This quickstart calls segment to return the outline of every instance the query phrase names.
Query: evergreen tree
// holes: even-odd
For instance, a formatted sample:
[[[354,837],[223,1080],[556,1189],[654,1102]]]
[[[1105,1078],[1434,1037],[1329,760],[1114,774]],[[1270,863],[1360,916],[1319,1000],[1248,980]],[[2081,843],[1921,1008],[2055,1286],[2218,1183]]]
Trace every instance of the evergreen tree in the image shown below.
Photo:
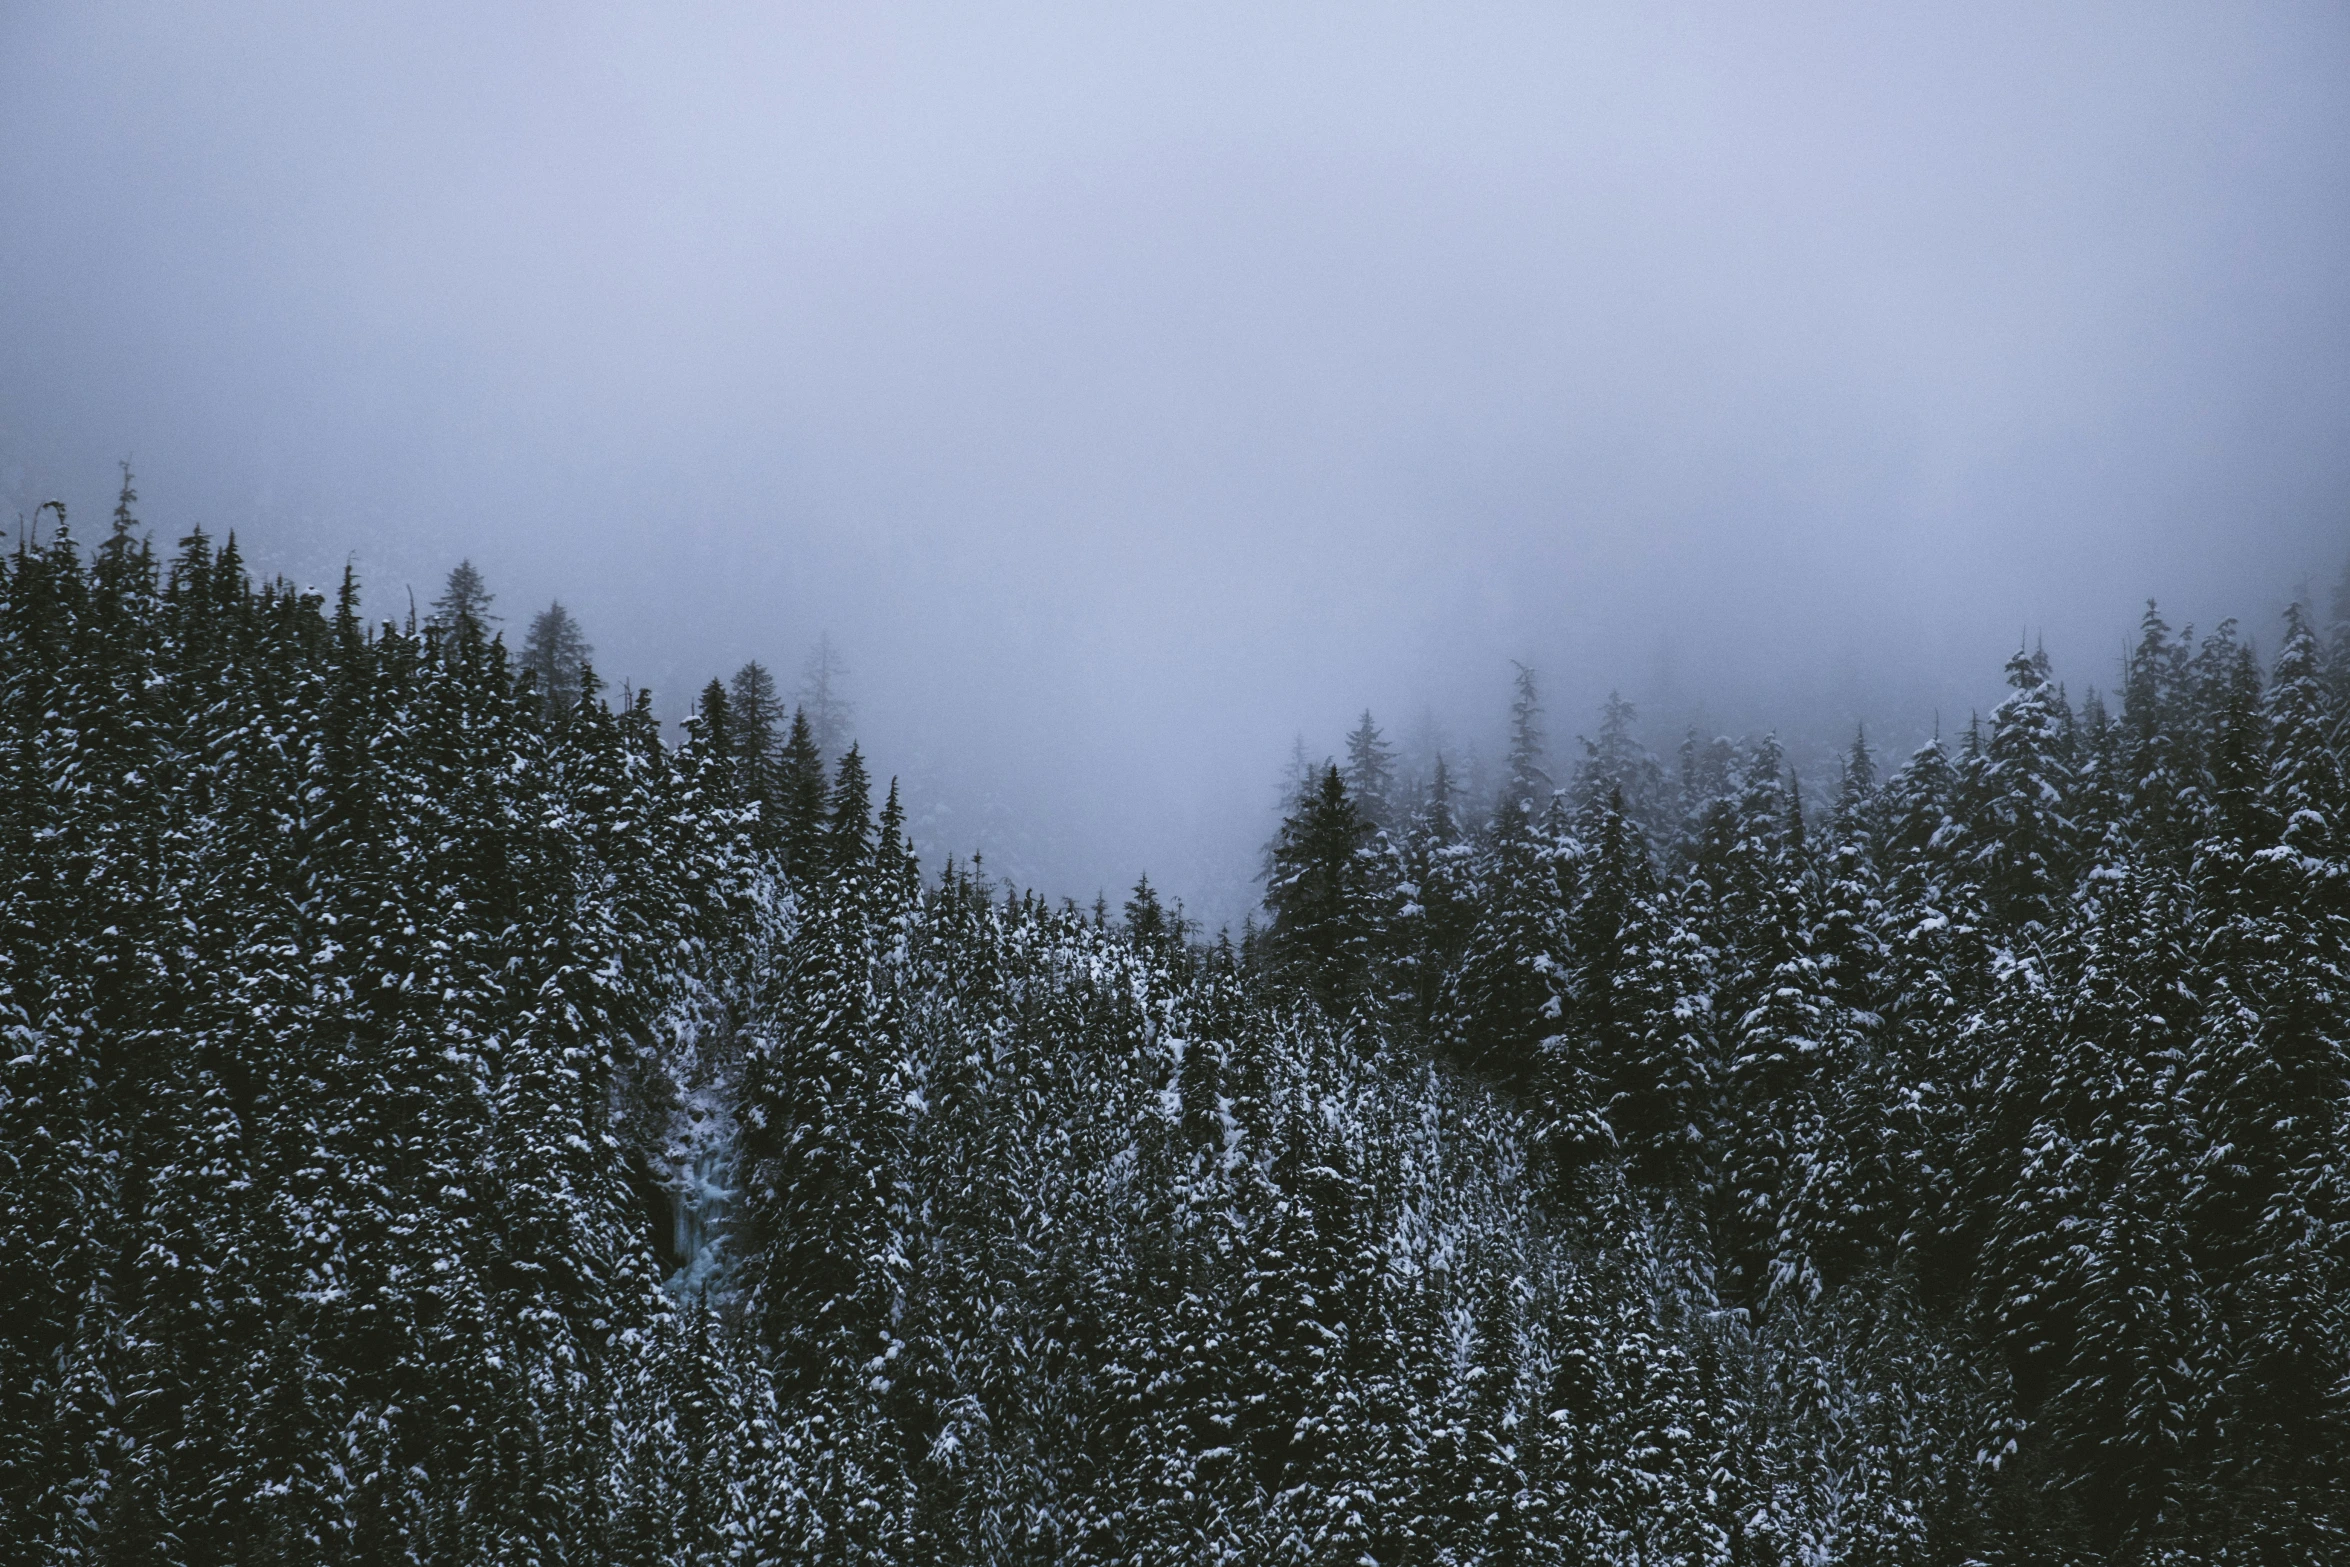
[[[1587,811],[1613,795],[1622,801],[1620,808],[1650,834],[1670,829],[1677,814],[1668,811],[1668,791],[1662,766],[1639,743],[1632,730],[1638,716],[1635,706],[1612,691],[1603,709],[1599,739],[1582,741],[1585,755],[1577,767],[1573,793],[1578,807]]]
[[[1971,865],[1992,916],[2021,941],[2054,927],[2072,884],[2078,853],[2070,811],[2072,784],[2064,740],[2066,721],[2060,698],[2040,662],[2019,651],[2008,663],[2008,679],[2015,693],[1996,710],[1982,764],[1975,772],[1969,826],[1977,845]]]
[[[2337,825],[2343,818],[2346,795],[2341,761],[2332,738],[2334,711],[2322,681],[2322,652],[2313,630],[2297,605],[2287,610],[2285,634],[2268,694],[2266,729],[2269,747],[2264,784],[2266,814],[2283,842],[2308,860],[2322,864],[2341,857]]]
[[[1318,791],[1284,824],[1275,849],[1265,898],[1273,917],[1267,936],[1273,957],[1285,975],[1334,1014],[1342,1014],[1369,991],[1374,940],[1363,859],[1370,827],[1358,812],[1335,765],[1324,767]]]
[[[1392,798],[1396,775],[1394,751],[1377,727],[1370,712],[1366,708],[1357,727],[1348,735],[1344,782],[1359,812],[1374,829],[1387,830],[1398,825]]]
[[[784,740],[785,712],[772,674],[755,659],[738,668],[728,685],[734,723],[735,751],[747,783],[761,799],[767,798],[774,788],[769,778],[780,762]]]
[[[1145,873],[1139,877],[1131,896],[1123,907],[1127,932],[1137,946],[1147,951],[1167,944],[1171,934],[1168,917]]]
[[[1516,662],[1511,706],[1506,780],[1502,804],[1505,813],[1532,818],[1547,804],[1553,785],[1546,768],[1547,752],[1542,720],[1543,712],[1534,669]]]
[[[885,1032],[886,1011],[874,970],[878,957],[872,907],[855,882],[844,882],[817,896],[793,941],[784,989],[774,1000],[780,1033],[753,1042],[746,1065],[741,1140],[747,1167],[746,1219],[756,1317],[794,1391],[804,1394],[854,1385],[857,1367],[883,1351],[889,1286],[882,1269],[888,1217],[880,1176],[895,1101],[890,1076],[895,1044]]]
[[[1514,807],[1506,806],[1492,850],[1479,867],[1481,884],[1468,899],[1480,912],[1459,960],[1447,976],[1441,1005],[1441,1036],[1461,1065],[1503,1084],[1520,1087],[1531,1080],[1547,1052],[1544,1042],[1558,1033],[1561,1016],[1556,980],[1565,953],[1565,918],[1575,899],[1580,846],[1513,817]]]
[[[1856,726],[1853,742],[1842,761],[1834,817],[1837,829],[1848,837],[1867,836],[1876,824],[1871,820],[1878,782],[1876,760],[1868,744],[1865,726]]]
[[[825,829],[824,846],[825,860],[836,873],[849,875],[867,868],[874,846],[870,780],[858,748],[853,745],[843,754],[834,778]]]
[[[2182,863],[2194,828],[2189,794],[2195,762],[2183,736],[2188,675],[2186,648],[2172,640],[2169,627],[2150,600],[2142,620],[2141,637],[2125,668],[2121,746],[2129,817],[2136,827],[2135,841],[2172,864]]]
[[[1710,803],[1730,793],[1736,747],[1724,736],[1701,742],[1694,727],[1688,730],[1679,749],[1679,818],[1684,837],[1690,834]]]
[[[1434,1026],[1447,977],[1465,949],[1476,921],[1475,850],[1461,840],[1453,810],[1453,793],[1445,759],[1437,757],[1426,801],[1408,832],[1401,854],[1399,891],[1406,896],[1391,925],[1391,959],[1407,1017],[1423,1031]]]
[[[825,825],[828,799],[824,757],[804,708],[795,710],[789,734],[782,751],[778,787],[780,792],[782,837],[786,865],[799,875],[813,874],[824,862]]]
[[[532,619],[520,660],[522,672],[530,678],[548,713],[566,714],[582,700],[588,663],[593,651],[573,616],[557,601]]]
[[[1550,1118],[1554,1137],[1565,1135],[1584,1156],[1616,1151],[1643,1180],[1686,1194],[1700,1175],[1716,1077],[1701,1030],[1696,1030],[1682,954],[1677,952],[1646,842],[1612,791],[1605,802],[1583,814],[1581,836],[1588,849],[1583,887],[1568,924],[1567,961],[1552,972],[1561,1031],[1552,1044]],[[1577,1113],[1591,1118],[1578,1130]]]
[[[489,592],[479,570],[466,558],[449,572],[442,594],[433,600],[430,624],[453,644],[468,636],[487,641],[499,618],[490,612],[496,596]]]
[[[850,741],[855,709],[844,693],[844,680],[849,671],[826,632],[808,654],[798,695],[798,707],[807,713],[816,750],[822,758],[837,758]]]

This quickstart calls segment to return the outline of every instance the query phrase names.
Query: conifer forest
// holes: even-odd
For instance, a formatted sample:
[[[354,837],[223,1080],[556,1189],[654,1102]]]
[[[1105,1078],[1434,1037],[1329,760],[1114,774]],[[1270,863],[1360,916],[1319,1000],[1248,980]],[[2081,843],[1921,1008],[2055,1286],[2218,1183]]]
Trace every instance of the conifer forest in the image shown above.
[[[598,680],[579,624],[541,615],[523,657],[489,634],[470,564],[429,616],[370,622],[348,575],[334,600],[251,575],[233,539],[151,543],[126,488],[112,527],[87,546],[58,518],[0,563],[0,1554],[8,1563],[1875,1564],[2350,1560],[2350,797],[2350,603],[2292,609],[2276,634],[2174,631],[2151,605],[2110,698],[2019,651],[1996,709],[1905,756],[1855,737],[1833,788],[1801,793],[1769,735],[1651,755],[1617,702],[1585,745],[1551,747],[1535,671],[1517,673],[1507,761],[1483,795],[1404,771],[1374,720],[1304,780],[1269,855],[1261,922],[1210,935],[1140,882],[1122,908],[1053,903],[908,843],[906,802],[752,670],[706,689],[682,735]]]

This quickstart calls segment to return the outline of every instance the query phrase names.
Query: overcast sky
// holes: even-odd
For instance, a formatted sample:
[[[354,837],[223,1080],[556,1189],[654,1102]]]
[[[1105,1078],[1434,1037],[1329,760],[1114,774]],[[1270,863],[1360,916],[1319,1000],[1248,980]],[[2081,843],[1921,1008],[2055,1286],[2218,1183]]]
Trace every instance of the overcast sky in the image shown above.
[[[2107,683],[2146,596],[2198,623],[2235,613],[2262,636],[2300,579],[2329,584],[2350,549],[2350,10],[2334,5],[1086,5],[59,5],[0,0],[0,521],[57,495],[95,524],[127,454],[158,533],[237,528],[260,567],[325,582],[355,553],[375,613],[402,613],[465,554],[484,569],[514,632],[553,596],[577,611],[607,677],[653,685],[669,703],[754,655],[791,676],[821,630],[844,650],[868,750],[916,779],[931,854],[983,846],[1054,894],[1118,889],[1144,868],[1217,918],[1236,913],[1293,736],[1326,753],[1365,704],[1402,731],[1433,711],[1463,743],[1498,727],[1511,657],[1544,669],[1562,742],[1618,686],[1658,725],[1825,734],[1864,717],[1893,745],[1998,694],[1999,662],[2028,633],[2078,686]]]

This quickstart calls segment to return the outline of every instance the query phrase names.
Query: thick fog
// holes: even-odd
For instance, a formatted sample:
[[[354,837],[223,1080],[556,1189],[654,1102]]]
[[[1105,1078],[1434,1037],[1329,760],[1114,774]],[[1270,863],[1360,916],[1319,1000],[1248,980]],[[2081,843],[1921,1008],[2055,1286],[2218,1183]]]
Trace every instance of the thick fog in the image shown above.
[[[1992,700],[2018,637],[2041,638],[2072,685],[2109,684],[2145,597],[2185,622],[2238,614],[2258,637],[2305,580],[2323,597],[2350,550],[2350,13],[2337,5],[1567,6],[257,6],[0,7],[0,522],[62,497],[85,537],[100,527],[126,456],[157,535],[235,529],[258,567],[325,584],[355,557],[373,614],[403,617],[465,555],[487,575],[511,640],[554,597],[578,614],[607,679],[652,686],[673,716],[702,682],[756,656],[791,683],[828,631],[878,769],[908,776],[929,858],[985,847],[997,868],[1083,900],[1144,870],[1213,919],[1238,917],[1292,743],[1332,753],[1358,711],[1493,750],[1513,657],[1542,669],[1562,749],[1612,686],[1641,704],[1661,748],[1686,726],[1789,732],[1800,759],[1860,718],[1896,749]]]

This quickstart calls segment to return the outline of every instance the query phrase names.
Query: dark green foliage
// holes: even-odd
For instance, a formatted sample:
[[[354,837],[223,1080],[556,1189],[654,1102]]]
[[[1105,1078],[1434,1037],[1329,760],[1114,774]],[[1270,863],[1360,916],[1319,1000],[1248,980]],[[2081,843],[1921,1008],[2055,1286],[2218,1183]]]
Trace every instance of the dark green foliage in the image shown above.
[[[804,708],[796,709],[779,761],[779,775],[776,786],[781,825],[781,845],[786,866],[802,874],[811,874],[824,860],[825,821],[828,800],[824,758]]]
[[[742,665],[729,680],[728,693],[735,722],[733,750],[749,779],[764,787],[767,773],[777,765],[786,715],[772,674],[755,659]]]
[[[255,591],[230,547],[191,535],[165,573],[122,526],[85,568],[62,537],[7,564],[0,630],[8,651],[7,1013],[16,1031],[0,1086],[12,1268],[0,1415],[0,1532],[15,1560],[480,1559],[516,1544],[576,1557],[602,1538],[611,1392],[635,1336],[664,1310],[611,1138],[612,1072],[633,1067],[693,945],[729,927],[737,839],[675,792],[683,776],[635,715],[599,715],[549,734],[514,694],[500,652],[460,619],[419,639],[361,627],[350,578],[333,612],[277,583]],[[662,868],[684,847],[690,880]]]
[[[834,871],[845,872],[862,868],[871,855],[873,829],[870,779],[859,750],[853,744],[841,759],[834,778],[823,842],[824,857]]]
[[[756,666],[704,689],[682,746],[664,745],[644,696],[612,709],[580,659],[515,680],[475,580],[422,628],[368,627],[352,575],[332,603],[248,581],[234,545],[191,534],[164,564],[138,534],[127,473],[114,526],[86,555],[64,526],[0,567],[0,1562],[1606,1563],[2339,1561],[2350,1516],[2350,893],[2337,658],[2298,611],[2268,672],[2231,631],[2177,639],[2150,612],[2113,721],[2019,653],[2009,697],[1954,755],[1929,744],[1885,780],[1857,738],[1831,809],[1808,817],[1777,743],[1689,742],[1676,801],[1612,700],[1567,801],[1548,787],[1532,676],[1521,670],[1506,789],[1489,833],[1463,834],[1447,771],[1406,801],[1368,717],[1283,825],[1262,933],[1201,944],[1142,878],[1115,924],[948,869],[922,883],[894,781],[876,814],[865,755],[782,713]]]
[[[1367,853],[1372,827],[1357,809],[1336,766],[1324,767],[1315,788],[1285,823],[1273,851],[1266,901],[1273,914],[1267,946],[1279,968],[1335,1015],[1341,1014],[1369,994],[1377,933],[1376,910]]]
[[[1136,945],[1146,951],[1164,947],[1177,935],[1153,887],[1145,874],[1140,876],[1123,909],[1127,932]]]
[[[2299,609],[2268,679],[2232,627],[2177,639],[2150,608],[2116,722],[2093,692],[2076,715],[2037,652],[2010,661],[2011,696],[1950,756],[1936,743],[1882,784],[1864,736],[1854,740],[1830,814],[1810,821],[1769,740],[1739,769],[1722,743],[1685,745],[1680,826],[1658,877],[1616,780],[1653,778],[1616,703],[1579,776],[1572,824],[1532,813],[1537,708],[1521,670],[1511,786],[1489,840],[1453,848],[1441,801],[1406,843],[1409,903],[1372,959],[1413,977],[1397,1027],[1512,1092],[1571,1206],[1623,1180],[1672,1212],[1666,1247],[1698,1292],[1777,1325],[1752,1346],[1692,1340],[1692,1366],[1730,1453],[1712,1494],[1782,1499],[1704,1516],[1684,1551],[1806,1551],[1826,1559],[2159,1559],[2241,1543],[2247,1559],[2330,1559],[2343,1548],[2350,1405],[2339,1349],[2350,1312],[2350,1240],[2338,1144],[2350,1124],[2350,1019],[2344,1018],[2343,697]],[[1866,1428],[1871,1449],[1909,1488],[1820,1534],[1809,1457],[1778,1479],[1757,1434],[1765,1407],[1837,1443]],[[1439,1489],[1480,1498],[1474,1555],[1522,1551],[1465,1403],[1440,1416],[1427,1461]],[[1916,1412],[1896,1424],[1818,1425],[1822,1408],[1873,1407],[1872,1379],[1892,1367]],[[1596,1496],[1596,1470],[1567,1446],[1515,1474],[1556,1463]],[[1455,1513],[1426,1520],[1429,1539],[1464,1540]],[[1857,1330],[1870,1342],[1832,1349],[1811,1335]]]

